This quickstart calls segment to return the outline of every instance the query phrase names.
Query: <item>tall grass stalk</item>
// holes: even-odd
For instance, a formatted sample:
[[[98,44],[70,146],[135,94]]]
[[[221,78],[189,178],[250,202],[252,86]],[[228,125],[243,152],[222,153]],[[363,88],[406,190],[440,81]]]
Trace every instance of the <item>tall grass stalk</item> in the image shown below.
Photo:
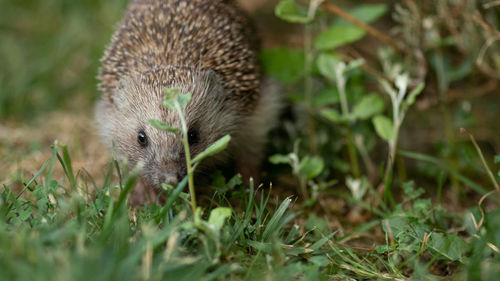
[[[190,202],[193,214],[195,214],[197,208],[195,188],[194,185],[194,170],[192,164],[188,138],[188,130],[183,112],[183,110],[178,102],[174,104],[181,122],[182,126],[182,141],[184,148],[187,169],[188,185],[189,191],[191,198]]]

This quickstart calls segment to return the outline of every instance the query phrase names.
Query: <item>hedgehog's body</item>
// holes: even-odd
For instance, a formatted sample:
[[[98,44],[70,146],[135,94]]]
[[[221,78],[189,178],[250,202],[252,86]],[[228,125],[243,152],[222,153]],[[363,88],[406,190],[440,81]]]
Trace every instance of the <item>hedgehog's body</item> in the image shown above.
[[[254,170],[258,165],[265,136],[273,122],[276,110],[277,98],[275,93],[261,94],[261,77],[257,54],[257,42],[255,33],[245,15],[227,0],[134,0],[129,6],[124,18],[118,27],[103,57],[100,75],[103,97],[97,106],[96,115],[101,134],[109,145],[113,145],[117,154],[126,159],[133,165],[140,161],[144,163],[143,177],[153,186],[159,186],[161,182],[174,183],[185,174],[185,162],[182,144],[173,134],[159,131],[147,123],[151,119],[158,119],[174,127],[180,127],[180,120],[175,112],[171,112],[163,107],[163,87],[180,87],[185,92],[191,92],[193,96],[184,113],[190,130],[190,147],[194,155],[202,151],[217,139],[229,133],[233,138],[225,155],[212,159],[206,164],[215,164],[228,156],[236,160],[241,171]]]

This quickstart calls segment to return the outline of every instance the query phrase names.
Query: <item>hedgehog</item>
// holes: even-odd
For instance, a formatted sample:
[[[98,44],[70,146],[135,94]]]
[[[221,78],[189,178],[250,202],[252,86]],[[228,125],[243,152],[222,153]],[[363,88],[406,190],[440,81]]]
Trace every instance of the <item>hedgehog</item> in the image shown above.
[[[175,134],[154,128],[148,121],[152,119],[160,120],[172,127],[182,127],[177,112],[166,109],[163,105],[164,88],[180,88],[182,92],[193,94],[183,113],[187,122],[189,147],[193,157],[227,134],[231,136],[231,141],[224,152],[205,160],[197,170],[209,170],[232,162],[247,182],[250,176],[257,178],[268,132],[275,123],[279,106],[278,91],[267,91],[258,58],[259,44],[255,28],[247,15],[232,0],[132,0],[127,7],[124,17],[118,25],[104,54],[99,72],[99,88],[102,94],[96,105],[95,116],[100,135],[105,143],[112,148],[116,156],[125,160],[132,166],[142,163],[141,179],[135,189],[137,201],[141,203],[152,194],[158,194],[162,183],[176,185],[187,173],[183,143]]]

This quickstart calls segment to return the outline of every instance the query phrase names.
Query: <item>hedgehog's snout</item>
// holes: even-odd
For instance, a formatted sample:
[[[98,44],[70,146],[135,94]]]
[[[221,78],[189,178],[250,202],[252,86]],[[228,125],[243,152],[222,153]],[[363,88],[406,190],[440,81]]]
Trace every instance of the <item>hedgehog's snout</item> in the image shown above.
[[[147,172],[145,175],[151,184],[159,188],[164,183],[168,185],[175,186],[184,178],[185,174],[181,170],[173,172],[171,171],[158,171],[155,173],[148,174]]]
[[[153,170],[154,176],[153,174],[153,179],[152,183],[159,187],[164,183],[170,185],[175,186],[183,179],[186,174],[186,170],[185,166],[182,162],[181,163],[182,159],[170,159],[161,165],[157,165],[155,170]]]
[[[159,180],[160,184],[163,183],[174,186],[181,180],[180,177],[179,173],[165,173],[159,177]]]

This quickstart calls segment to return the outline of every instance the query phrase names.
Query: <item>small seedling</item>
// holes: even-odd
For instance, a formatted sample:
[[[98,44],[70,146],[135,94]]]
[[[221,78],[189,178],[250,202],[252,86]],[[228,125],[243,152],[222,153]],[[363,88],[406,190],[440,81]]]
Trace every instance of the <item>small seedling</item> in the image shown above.
[[[188,139],[188,128],[184,114],[184,110],[188,104],[192,97],[192,93],[181,93],[181,89],[177,88],[164,88],[164,106],[169,110],[177,112],[178,115],[181,121],[181,128],[175,128],[161,121],[153,119],[149,121],[151,125],[158,129],[173,133],[182,141],[184,148],[186,162],[188,182],[189,192],[192,200],[190,201],[193,214],[195,214],[197,208],[194,183],[194,173],[196,168],[201,161],[207,157],[217,154],[226,148],[231,138],[229,135],[224,136],[212,144],[207,148],[193,158],[191,156]]]
[[[307,189],[307,185],[315,186],[315,184],[311,181],[322,173],[324,169],[324,162],[322,158],[318,156],[309,156],[299,157],[299,141],[296,141],[294,147],[294,152],[290,153],[286,155],[278,154],[272,155],[268,160],[273,164],[288,164],[292,169],[293,174],[298,178],[299,182],[300,191],[304,197],[304,198],[309,199],[309,193]]]
[[[390,183],[390,179],[394,162],[396,155],[397,145],[400,128],[409,108],[415,101],[417,96],[423,91],[425,84],[421,83],[409,92],[409,87],[410,79],[408,73],[401,71],[401,65],[395,64],[386,69],[387,74],[394,78],[394,83],[392,84],[388,81],[384,79],[379,79],[380,86],[390,98],[392,106],[392,120],[381,114],[374,116],[372,119],[373,124],[378,135],[386,141],[388,142],[389,148],[388,158],[384,178],[385,186],[386,192]]]

